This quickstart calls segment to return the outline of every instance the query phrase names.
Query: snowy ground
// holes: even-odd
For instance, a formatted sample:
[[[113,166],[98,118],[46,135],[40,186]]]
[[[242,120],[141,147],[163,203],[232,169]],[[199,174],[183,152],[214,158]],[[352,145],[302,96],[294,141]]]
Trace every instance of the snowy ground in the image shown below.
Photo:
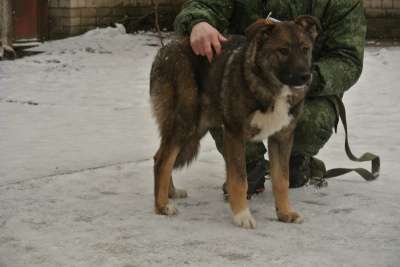
[[[305,222],[300,225],[283,224],[276,220],[269,182],[266,192],[252,199],[250,205],[258,224],[256,230],[243,230],[232,225],[228,206],[222,199],[220,187],[224,180],[223,162],[209,137],[204,140],[199,160],[189,169],[176,173],[176,184],[188,190],[189,198],[177,201],[180,214],[174,219],[153,215],[153,199],[152,156],[158,144],[157,130],[150,114],[148,94],[148,72],[159,41],[150,34],[127,35],[117,29],[94,30],[79,37],[46,43],[39,48],[46,53],[13,61],[0,62],[0,267],[35,266],[187,266],[400,266],[400,188],[399,169],[400,92],[398,87],[400,63],[400,48],[368,48],[365,57],[365,69],[359,82],[345,97],[348,113],[351,146],[356,154],[369,151],[379,154],[383,163],[380,180],[368,183],[352,173],[329,182],[329,187],[318,190],[312,187],[291,190],[291,198],[295,208],[305,216]],[[354,166],[345,158],[343,129],[338,132],[320,155],[329,167]]]

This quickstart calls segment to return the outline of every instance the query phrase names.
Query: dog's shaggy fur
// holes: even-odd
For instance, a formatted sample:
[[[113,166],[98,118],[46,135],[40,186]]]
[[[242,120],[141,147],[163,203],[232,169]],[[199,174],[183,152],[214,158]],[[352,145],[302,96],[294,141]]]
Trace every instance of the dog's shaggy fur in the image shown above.
[[[187,39],[173,41],[161,49],[157,55],[152,66],[150,86],[151,103],[161,136],[161,144],[155,156],[154,172],[155,182],[155,209],[158,214],[171,215],[176,213],[175,207],[169,202],[168,197],[186,197],[186,192],[174,188],[171,176],[173,168],[181,167],[191,162],[196,156],[200,141],[210,128],[223,126],[224,132],[224,157],[226,165],[229,200],[235,224],[247,228],[255,228],[255,222],[248,208],[246,199],[247,183],[245,165],[245,140],[258,141],[268,139],[268,144],[273,188],[278,219],[285,222],[301,222],[301,216],[290,208],[288,197],[288,166],[296,120],[301,112],[305,96],[311,81],[311,58],[313,44],[317,35],[318,21],[311,16],[301,16],[291,21],[270,24],[261,19],[247,29],[246,37],[234,36],[223,47],[223,53],[210,64],[205,59],[194,54]]]

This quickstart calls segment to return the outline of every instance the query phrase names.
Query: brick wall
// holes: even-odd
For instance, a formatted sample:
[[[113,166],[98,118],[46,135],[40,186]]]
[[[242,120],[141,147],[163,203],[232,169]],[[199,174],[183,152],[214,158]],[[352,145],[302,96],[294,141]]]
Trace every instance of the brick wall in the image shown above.
[[[131,18],[140,18],[153,11],[152,0],[49,0],[49,34],[51,39],[60,38],[72,35],[76,35],[97,27],[101,27],[108,26],[115,22],[121,22],[128,17]],[[184,0],[153,0],[158,2],[160,6],[160,12],[178,10],[179,6]]]
[[[383,17],[387,16],[392,17],[399,17],[400,15],[400,0],[364,0],[364,6],[368,17]]]
[[[400,0],[364,0],[364,5],[366,13],[368,24],[368,38],[400,38]]]
[[[152,4],[152,0],[49,0],[49,11],[50,23],[49,28],[50,34],[50,38],[59,38],[82,33],[90,29],[97,27],[107,26],[117,21],[123,21],[128,15],[130,19],[135,18],[140,18],[153,11]],[[400,0],[363,0],[368,22],[368,37],[373,38],[383,38],[381,37],[391,38],[395,37],[400,38]],[[160,6],[160,11],[170,11],[177,12],[178,8],[185,0],[154,0],[159,2]]]

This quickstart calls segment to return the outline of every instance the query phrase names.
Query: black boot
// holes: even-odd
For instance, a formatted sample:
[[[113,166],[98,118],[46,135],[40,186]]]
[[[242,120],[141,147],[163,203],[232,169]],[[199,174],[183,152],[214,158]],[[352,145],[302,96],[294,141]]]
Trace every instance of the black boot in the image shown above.
[[[247,194],[247,198],[250,199],[253,194],[257,194],[263,192],[265,189],[264,182],[265,184],[265,177],[269,172],[269,167],[268,160],[267,162],[264,158],[253,163],[248,164],[246,167],[247,173],[248,189]],[[228,196],[227,188],[226,187],[226,183],[224,183],[223,186],[224,197],[227,198]]]
[[[317,187],[325,187],[328,185],[324,177],[326,170],[324,162],[314,157],[309,156],[304,154],[291,155],[289,169],[289,188],[296,188],[301,187],[308,183]]]
[[[290,157],[289,168],[289,188],[296,188],[304,186],[310,179],[311,175],[311,157],[307,155],[303,154],[295,154],[297,155],[293,155]]]
[[[324,177],[326,173],[326,169],[325,165],[323,161],[318,159],[314,157],[312,157],[311,160],[311,172],[310,185],[313,185],[318,188],[325,187],[329,185]]]

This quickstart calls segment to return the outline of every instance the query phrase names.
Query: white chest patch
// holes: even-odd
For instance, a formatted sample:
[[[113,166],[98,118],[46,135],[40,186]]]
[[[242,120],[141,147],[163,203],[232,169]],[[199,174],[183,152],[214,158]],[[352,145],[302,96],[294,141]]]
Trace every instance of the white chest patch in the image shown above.
[[[255,141],[260,141],[266,139],[286,126],[292,121],[293,117],[289,112],[290,106],[288,102],[288,97],[291,93],[289,88],[286,85],[282,90],[281,94],[276,98],[276,100],[273,111],[264,113],[257,111],[252,114],[252,118],[250,123],[251,127],[254,127],[260,129],[260,132],[251,139]]]

